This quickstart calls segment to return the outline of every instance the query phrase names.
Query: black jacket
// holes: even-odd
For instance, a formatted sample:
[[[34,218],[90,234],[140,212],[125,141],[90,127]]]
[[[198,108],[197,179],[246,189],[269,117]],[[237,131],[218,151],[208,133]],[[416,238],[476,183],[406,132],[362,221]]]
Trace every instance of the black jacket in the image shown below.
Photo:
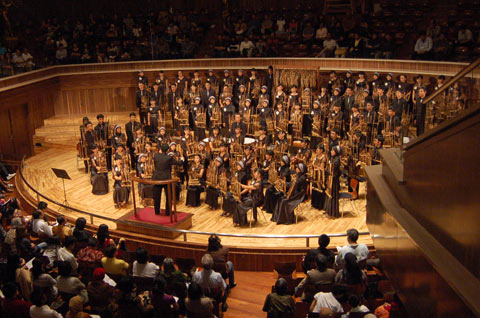
[[[155,154],[154,159],[154,163],[155,169],[151,180],[168,180],[172,178],[171,175],[172,166],[175,165],[179,166],[183,165],[183,161],[176,161],[173,157],[163,153],[158,153],[160,154]]]

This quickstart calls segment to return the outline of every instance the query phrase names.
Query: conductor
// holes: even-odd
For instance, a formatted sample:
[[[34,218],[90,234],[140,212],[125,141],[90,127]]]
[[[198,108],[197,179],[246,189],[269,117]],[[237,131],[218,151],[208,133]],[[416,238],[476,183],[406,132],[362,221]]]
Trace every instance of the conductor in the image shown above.
[[[169,146],[166,144],[162,144],[160,148],[161,148],[161,153],[155,154],[154,159],[154,165],[155,169],[151,180],[170,180],[172,167],[174,165],[178,166],[183,165],[184,158],[182,156],[181,161],[177,161],[172,157],[166,154],[169,150]],[[158,215],[160,214],[160,206],[162,191],[164,188],[166,197],[166,206],[165,210],[167,216],[170,215],[171,206],[171,202],[169,202],[168,194],[167,185],[155,185],[153,189],[153,193],[155,214]]]

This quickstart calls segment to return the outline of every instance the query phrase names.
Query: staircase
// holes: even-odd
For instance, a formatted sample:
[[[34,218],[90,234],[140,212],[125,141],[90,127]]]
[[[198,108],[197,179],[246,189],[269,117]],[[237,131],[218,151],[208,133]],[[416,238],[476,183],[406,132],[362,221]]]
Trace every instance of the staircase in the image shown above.
[[[91,113],[91,114],[59,116],[55,116],[44,120],[44,124],[42,127],[35,129],[35,133],[33,137],[34,150],[36,154],[52,148],[73,150],[75,149],[80,137],[80,132],[79,127],[82,123],[82,120],[85,116],[89,118],[95,126],[96,124],[96,113]],[[111,124],[121,124],[124,134],[124,126],[128,121],[130,112],[117,112],[115,113],[104,113],[105,119],[106,121],[110,121]]]
[[[331,14],[335,15],[340,14],[346,14],[350,12],[351,14],[352,10],[352,5],[351,1],[341,0],[325,0],[324,5],[324,15]]]

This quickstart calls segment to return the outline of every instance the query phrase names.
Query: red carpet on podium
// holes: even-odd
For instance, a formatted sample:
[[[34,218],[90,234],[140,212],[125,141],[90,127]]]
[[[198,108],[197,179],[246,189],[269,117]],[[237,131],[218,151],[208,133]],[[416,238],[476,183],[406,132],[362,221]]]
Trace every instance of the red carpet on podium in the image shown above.
[[[143,207],[145,208],[137,209],[136,216],[133,214],[126,220],[132,220],[151,223],[169,227],[174,227],[177,223],[181,223],[184,220],[192,214],[180,212],[177,211],[177,218],[178,222],[171,223],[170,216],[165,216],[165,211],[163,208],[160,215],[155,215],[154,208],[150,207]]]

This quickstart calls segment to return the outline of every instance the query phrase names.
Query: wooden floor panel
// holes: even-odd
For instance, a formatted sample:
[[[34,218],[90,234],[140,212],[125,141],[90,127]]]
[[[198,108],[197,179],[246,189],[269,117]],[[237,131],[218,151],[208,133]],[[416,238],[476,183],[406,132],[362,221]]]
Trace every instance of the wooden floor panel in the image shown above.
[[[72,179],[65,181],[67,199],[70,206],[113,219],[118,219],[133,210],[133,206],[131,202],[123,209],[115,209],[113,201],[113,191],[103,196],[92,195],[89,177],[85,172],[83,162],[79,161],[77,166],[76,151],[57,149],[50,149],[26,160],[25,175],[27,180],[33,187],[46,196],[58,202],[62,203],[64,199],[62,181],[54,176],[51,168],[66,169]],[[298,224],[288,225],[278,225],[270,221],[271,214],[264,213],[266,220],[259,214],[259,223],[251,228],[234,228],[231,218],[220,217],[221,210],[213,211],[204,204],[197,208],[186,207],[183,203],[187,192],[182,191],[181,202],[176,206],[179,211],[194,213],[192,230],[222,233],[239,234],[299,235],[306,234],[316,235],[323,233],[343,233],[350,228],[356,228],[360,231],[367,231],[365,216],[365,184],[361,184],[360,191],[360,199],[354,202],[360,213],[356,217],[350,213],[352,209],[349,201],[341,202],[341,208],[348,212],[341,218],[333,220],[326,218],[324,212],[311,208],[303,211]],[[236,246],[275,247],[304,247],[307,239],[282,239],[222,237],[223,244]],[[205,243],[207,239],[205,235],[187,234],[188,241]],[[115,224],[98,218],[94,218],[94,224],[107,223],[111,228],[115,228]],[[340,245],[345,243],[345,237],[332,240],[332,244]],[[360,238],[360,242],[371,243],[371,238],[367,235]],[[79,212],[65,211],[65,213],[77,217],[82,216]],[[109,173],[110,189],[113,184]],[[49,207],[58,208],[51,203]],[[183,240],[183,236],[179,236],[178,240]],[[316,245],[313,239],[311,245]]]

